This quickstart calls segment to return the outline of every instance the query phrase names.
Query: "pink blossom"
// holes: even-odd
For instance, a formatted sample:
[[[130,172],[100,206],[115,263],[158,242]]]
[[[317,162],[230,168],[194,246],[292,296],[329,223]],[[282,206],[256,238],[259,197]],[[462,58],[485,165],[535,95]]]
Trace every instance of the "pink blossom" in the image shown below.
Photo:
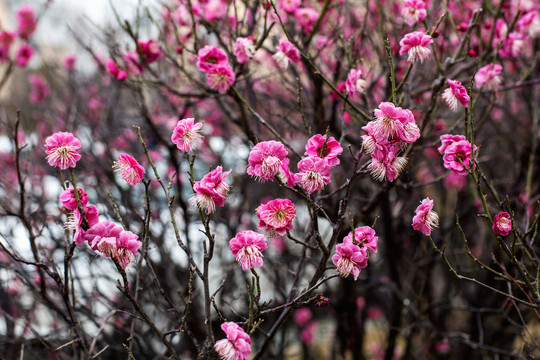
[[[226,322],[221,325],[221,328],[225,333],[228,338],[217,341],[214,347],[217,352],[223,360],[247,360],[251,352],[251,340],[248,334],[234,322]]]
[[[215,168],[217,169],[211,171],[207,174],[199,181],[195,182],[193,186],[194,194],[192,198],[192,202],[202,209],[206,210],[207,214],[213,213],[216,206],[223,207],[229,191],[229,185],[223,180],[230,174],[231,170],[223,173],[221,165]]]
[[[319,157],[325,159],[331,167],[339,165],[340,161],[337,157],[343,152],[343,149],[337,140],[333,137],[329,137],[326,135],[316,134],[309,139],[305,147],[305,155],[310,156]]]
[[[18,50],[16,54],[16,58],[15,62],[17,66],[22,67],[26,66],[34,54],[34,50],[31,45],[27,44],[23,44]]]
[[[175,128],[172,133],[171,140],[180,150],[184,152],[188,152],[192,150],[196,150],[202,143],[203,136],[200,133],[203,123],[194,123],[194,118],[187,118],[185,119],[179,120]]]
[[[475,76],[475,84],[477,88],[485,87],[492,90],[498,88],[503,80],[500,75],[503,67],[499,64],[488,64],[479,69]]]
[[[36,104],[42,103],[50,94],[50,88],[46,80],[42,76],[36,75],[29,75],[28,80],[31,86],[31,91],[29,97],[30,101]]]
[[[281,163],[277,176],[279,177],[282,182],[286,183],[289,187],[293,188],[294,187],[296,183],[295,174],[290,171],[289,166],[289,160],[290,159],[286,158],[281,161]]]
[[[129,185],[134,186],[140,182],[144,176],[145,170],[130,154],[122,153],[118,155],[118,160],[113,167],[120,173],[122,179]]]
[[[380,157],[375,155],[375,153],[372,154],[372,161],[368,168],[370,171],[373,178],[378,181],[382,181],[386,178],[388,181],[393,182],[399,175],[404,169],[407,163],[407,157],[397,156],[397,155],[400,150],[397,146],[391,146],[393,147],[386,148],[384,153]]]
[[[315,24],[319,17],[319,13],[314,9],[310,7],[304,7],[300,8],[297,8],[294,13],[296,20],[302,28],[304,32],[309,33],[313,32],[313,27]]]
[[[137,254],[138,249],[142,246],[142,242],[138,240],[138,236],[130,231],[122,231],[116,239],[115,250],[112,255],[117,261],[120,266],[124,271],[131,264],[135,262],[135,258]]]
[[[75,194],[75,189],[72,187],[65,189],[60,195],[59,198],[63,206],[67,209],[72,211],[77,209],[78,207]],[[88,195],[84,189],[78,187],[78,194],[80,202],[83,207],[87,205],[88,201]]]
[[[403,123],[399,119],[403,116],[403,110],[400,106],[396,108],[394,104],[390,102],[382,102],[374,112],[376,119],[372,129],[373,131],[373,135],[377,140],[387,142],[389,137],[395,138],[400,133],[403,131]]]
[[[288,66],[290,60],[294,63],[299,63],[301,56],[299,51],[290,41],[283,39],[279,39],[279,45],[275,47],[278,50],[273,56],[274,59],[282,69],[286,69]]]
[[[433,227],[438,227],[439,216],[433,209],[434,203],[432,199],[426,198],[421,201],[421,203],[415,211],[415,215],[413,219],[412,225],[414,229],[419,231],[426,236],[430,236]]]
[[[466,186],[467,182],[467,177],[463,175],[459,175],[453,172],[450,172],[450,174],[444,178],[443,185],[444,183],[445,188],[449,189],[453,189],[457,191],[460,191]]]
[[[93,250],[102,252],[103,254],[107,256],[115,249],[116,245],[116,238],[118,238],[123,229],[121,226],[108,221],[104,221],[96,224],[89,229],[84,236],[84,240],[88,241],[88,243]]]
[[[417,125],[413,113],[408,109],[403,109],[400,117],[398,117],[398,121],[403,125],[397,129],[401,129],[397,136],[396,140],[401,141],[407,143],[412,143],[416,141],[420,136],[420,130]]]
[[[13,33],[5,31],[1,31],[3,32],[0,32],[0,61],[4,61],[9,60],[9,52],[10,48],[13,43],[15,35]]]
[[[354,234],[354,240],[353,238],[353,234],[352,230],[343,240],[343,243],[351,243],[360,247],[368,249],[374,252],[377,252],[378,237],[375,235],[375,231],[371,227],[367,226],[363,226],[355,229]]]
[[[310,322],[304,327],[300,333],[300,338],[304,343],[309,344],[313,344],[315,340],[315,334],[317,327],[317,322],[315,321],[311,321],[313,322]]]
[[[28,4],[23,4],[19,9],[16,14],[16,19],[18,24],[17,33],[22,39],[26,40],[33,34],[36,29],[37,25],[34,9]]]
[[[429,45],[433,42],[432,37],[428,35],[421,31],[416,31],[405,35],[403,39],[400,42],[400,49],[399,54],[402,55],[406,53],[408,54],[408,62],[414,63],[418,58],[422,63],[429,56],[430,52]]]
[[[286,12],[290,14],[294,13],[300,6],[301,4],[301,0],[279,0],[278,5],[278,7],[282,9]]]
[[[236,236],[229,241],[229,247],[243,271],[257,267],[261,267],[263,264],[263,257],[262,252],[267,248],[266,237],[263,235],[250,230],[246,230],[236,234]]]
[[[224,50],[208,45],[200,49],[198,53],[197,66],[201,71],[207,73],[213,68],[218,65],[229,66],[228,57]]]
[[[447,147],[454,143],[455,142],[463,140],[466,140],[466,137],[463,135],[456,135],[446,134],[440,136],[441,145],[438,149],[438,152],[442,155],[443,155]]]
[[[281,142],[270,140],[272,141],[266,141],[256,144],[250,152],[248,160],[249,165],[246,173],[253,176],[263,181],[272,180],[279,170],[288,153],[284,146]]]
[[[299,173],[295,174],[296,181],[310,194],[320,189],[331,182],[330,166],[325,159],[313,156],[302,159],[297,165]]]
[[[75,69],[75,66],[77,58],[76,55],[72,54],[65,56],[63,61],[63,65],[66,70],[71,71]]]
[[[492,229],[497,235],[506,236],[509,234],[512,229],[512,223],[509,212],[500,211],[494,218],[494,223],[492,227]]]
[[[86,228],[82,228],[82,217],[80,213],[77,207],[68,214],[68,219],[64,225],[65,230],[72,230],[74,243],[78,245],[82,245],[85,240]],[[91,227],[95,225],[99,222],[99,211],[96,206],[92,205],[86,206],[83,205],[83,210],[84,214],[88,227]]]
[[[143,58],[146,63],[150,64],[154,62],[164,55],[159,45],[158,41],[154,40],[155,39],[151,39],[147,41],[140,41],[142,40],[137,41],[140,52],[141,57]]]
[[[113,59],[108,59],[105,65],[106,69],[111,75],[119,80],[123,80],[126,79],[127,75],[126,71],[122,70],[119,69],[119,68]]]
[[[209,22],[215,22],[216,20],[220,20],[226,18],[227,14],[228,6],[227,0],[209,0],[204,2],[201,1],[201,3],[204,3],[204,18]]]
[[[448,79],[449,88],[445,89],[442,96],[443,99],[454,112],[458,106],[458,101],[463,107],[468,108],[470,98],[465,87],[460,82],[456,80],[452,80]]]
[[[233,85],[236,79],[235,74],[228,63],[225,65],[217,65],[210,68],[207,73],[207,81],[209,85],[212,89],[217,90],[221,94],[226,93],[229,88]]]
[[[471,145],[469,141],[465,140],[459,140],[461,141],[454,142],[446,148],[443,157],[444,167],[459,175],[468,175],[469,164],[471,157]],[[476,151],[476,147],[475,145],[472,151]]]
[[[292,222],[296,214],[296,210],[294,204],[288,199],[275,199],[260,205],[256,210],[259,220],[258,229],[264,228],[270,238],[283,237],[287,232],[292,230],[293,228]]]
[[[427,15],[426,6],[425,2],[422,0],[404,0],[404,6],[402,10],[402,15],[409,26],[419,23],[423,22]]]
[[[70,132],[57,132],[47,138],[45,144],[47,157],[46,158],[50,166],[54,166],[58,167],[62,170],[75,167],[77,162],[81,157],[79,150],[81,146],[81,142]]]
[[[341,277],[348,277],[352,273],[355,281],[357,279],[362,268],[367,267],[368,260],[368,256],[365,248],[361,248],[351,243],[342,243],[336,245],[336,251],[332,258],[332,262],[336,267]]]
[[[367,83],[365,79],[362,78],[362,70],[358,69],[351,69],[346,80],[345,85],[347,92],[351,98],[357,97],[364,93],[366,88]]]
[[[522,34],[526,34],[533,39],[537,37],[540,33],[540,14],[536,11],[531,11],[522,15],[517,22],[517,26]]]
[[[525,44],[526,37],[522,34],[518,32],[510,32],[504,40],[502,46],[499,51],[500,56],[503,57],[515,58],[523,52],[523,48]]]
[[[294,318],[295,322],[301,327],[304,327],[307,323],[312,317],[312,313],[310,309],[306,307],[303,307],[295,311]]]
[[[242,38],[244,37],[240,37],[236,39],[236,40],[233,54],[236,56],[238,63],[243,64],[247,64],[253,56],[255,52],[255,45],[252,37]]]

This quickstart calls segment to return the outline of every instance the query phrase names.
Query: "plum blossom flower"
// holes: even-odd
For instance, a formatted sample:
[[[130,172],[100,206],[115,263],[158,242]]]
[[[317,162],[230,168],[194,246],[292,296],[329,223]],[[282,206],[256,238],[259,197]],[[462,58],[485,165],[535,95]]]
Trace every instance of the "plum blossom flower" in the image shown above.
[[[116,239],[124,229],[121,226],[108,221],[104,221],[96,224],[89,229],[84,236],[84,240],[88,241],[89,246],[95,251],[99,251],[107,256],[113,250],[116,245]]]
[[[502,81],[500,74],[502,70],[502,66],[499,64],[488,64],[479,69],[475,76],[475,84],[477,88],[485,87],[492,90],[498,88]]]
[[[428,198],[422,200],[420,204],[415,211],[415,215],[413,219],[412,225],[414,229],[419,231],[426,236],[430,236],[432,229],[438,227],[439,216],[434,210],[433,212],[434,201]]]
[[[112,255],[118,262],[121,268],[124,270],[131,264],[135,262],[135,258],[137,254],[138,249],[142,246],[142,242],[138,240],[138,236],[130,231],[122,231],[116,240],[115,249]]]
[[[311,319],[312,318],[312,314],[311,310],[307,307],[302,307],[295,312],[294,317],[295,322],[301,327],[305,326]]]
[[[445,134],[440,136],[441,144],[442,145],[438,148],[438,152],[442,155],[443,155],[447,147],[454,143],[455,142],[463,140],[466,140],[466,137],[463,135],[457,135]]]
[[[34,9],[28,4],[23,4],[19,9],[16,14],[16,19],[18,24],[17,33],[21,39],[27,40],[36,30],[37,24]]]
[[[200,49],[198,53],[197,66],[201,71],[207,73],[213,68],[218,65],[228,66],[229,64],[227,55],[224,50],[208,45]]]
[[[333,263],[342,277],[348,277],[352,273],[355,281],[357,279],[362,268],[367,267],[368,259],[366,248],[361,248],[351,243],[344,242],[336,245],[336,251],[332,258]]]
[[[18,50],[16,54],[16,58],[15,63],[17,66],[22,67],[26,66],[27,64],[33,56],[34,54],[34,50],[30,44],[23,44]]]
[[[221,165],[215,168],[217,169],[211,171],[202,178],[201,180],[194,183],[193,189],[195,193],[192,198],[192,202],[202,209],[206,210],[207,214],[213,213],[216,206],[223,207],[228,196],[229,186],[224,180],[230,174],[231,170],[223,173]]]
[[[223,360],[246,360],[249,356],[251,352],[251,340],[248,334],[244,332],[244,330],[234,322],[226,322],[221,325],[221,329],[225,332],[227,338],[218,340],[214,346],[214,348]]]
[[[78,206],[75,194],[75,189],[72,187],[65,189],[60,195],[59,198],[62,204],[66,209],[71,210],[77,210]],[[79,200],[83,207],[87,205],[88,201],[88,196],[85,190],[81,188],[77,187]]]
[[[45,144],[47,157],[46,158],[50,166],[54,166],[58,167],[62,170],[69,168],[73,168],[76,166],[76,162],[81,158],[79,151],[81,144],[80,140],[71,133],[69,132],[57,132],[50,136],[45,140]]]
[[[233,85],[236,79],[235,74],[228,63],[225,65],[217,65],[210,68],[207,72],[207,81],[209,85],[212,89],[217,90],[221,94],[226,93],[229,88]]]
[[[42,103],[50,94],[50,88],[46,80],[42,76],[36,75],[31,75],[27,78],[31,86],[31,91],[29,97],[30,101],[36,104]]]
[[[358,246],[361,248],[365,248],[377,253],[378,236],[375,236],[375,230],[368,226],[363,226],[355,229],[354,232],[354,240],[353,238],[353,234],[352,230],[343,240],[343,243],[350,243]]]
[[[305,147],[305,155],[310,156],[319,157],[325,159],[331,167],[339,165],[340,161],[337,157],[343,152],[343,149],[337,140],[333,137],[329,137],[326,135],[316,134],[309,139]]]
[[[374,111],[374,114],[376,119],[373,125],[373,136],[380,140],[386,141],[390,137],[394,138],[403,131],[403,124],[398,119],[403,116],[403,109],[400,107],[396,107],[392,102],[382,102],[379,106],[379,108]]]
[[[108,73],[112,75],[114,77],[119,80],[125,80],[127,77],[127,72],[123,70],[120,70],[120,69],[113,59],[108,59],[106,62],[105,67]]]
[[[248,37],[244,38],[239,36],[236,40],[233,54],[236,56],[238,63],[243,64],[248,63],[253,56],[255,52],[255,45],[252,37]]]
[[[512,223],[510,215],[508,212],[500,211],[494,218],[494,223],[492,227],[492,229],[497,235],[506,236],[509,234],[512,229]]]
[[[301,4],[301,0],[279,0],[278,5],[278,7],[282,9],[286,12],[290,14],[294,13],[300,6]]]
[[[380,157],[372,155],[372,161],[368,168],[370,171],[373,178],[378,181],[382,181],[386,178],[390,182],[394,181],[404,169],[407,163],[407,158],[402,156],[397,156],[400,149],[394,146],[393,147],[387,148],[385,153]]]
[[[146,41],[140,41],[142,40],[137,41],[138,46],[140,50],[140,54],[146,63],[150,64],[154,62],[164,55],[159,45],[159,42],[153,39]]]
[[[118,161],[115,161],[114,167],[120,174],[122,179],[129,185],[134,186],[140,182],[141,182],[144,176],[145,170],[131,155],[125,153],[121,153],[118,157]]]
[[[267,203],[259,205],[256,211],[259,220],[258,229],[264,228],[270,238],[274,238],[283,237],[287,232],[292,230],[293,228],[292,222],[296,214],[294,203],[288,199],[276,199],[268,201]]]
[[[320,14],[314,9],[310,7],[302,7],[297,9],[293,12],[297,22],[299,23],[305,33],[310,33],[313,31],[313,27],[318,19]]]
[[[425,19],[427,15],[426,6],[425,2],[422,0],[404,0],[402,12],[402,15],[409,26],[411,26],[417,23],[421,23]]]
[[[80,245],[84,244],[86,231],[90,227],[96,225],[99,221],[99,211],[96,206],[92,205],[87,206],[83,205],[84,218],[86,219],[86,224],[83,229],[82,222],[83,218],[77,207],[73,210],[68,212],[68,218],[64,225],[64,229],[73,231],[73,239],[75,244]]]
[[[464,86],[460,82],[456,80],[452,80],[448,79],[449,88],[445,89],[442,95],[443,100],[447,103],[450,108],[454,111],[458,108],[458,101],[463,107],[467,108],[470,100],[470,98]]]
[[[299,161],[297,165],[299,172],[295,176],[298,183],[310,194],[320,189],[331,182],[330,166],[325,159],[313,156],[310,156]]]
[[[471,157],[471,143],[466,140],[460,140],[453,143],[446,148],[443,155],[444,167],[459,175],[468,175],[469,164]],[[472,151],[476,151],[477,148],[475,144]]]
[[[517,26],[522,34],[526,34],[533,39],[537,37],[540,33],[540,14],[536,11],[530,11],[521,16],[517,22]]]
[[[349,96],[353,98],[358,96],[364,93],[366,88],[367,84],[366,80],[362,78],[362,70],[358,69],[351,69],[345,82],[345,87]]]
[[[175,128],[172,133],[171,140],[181,151],[186,152],[197,149],[201,145],[203,137],[199,132],[202,127],[203,123],[194,123],[194,118],[187,118],[185,119],[179,120]]]
[[[0,61],[4,61],[9,60],[9,51],[14,40],[15,36],[12,32],[5,31],[1,31],[3,32],[0,32]]]
[[[288,153],[284,146],[281,142],[270,140],[272,141],[266,141],[256,144],[250,152],[248,159],[248,165],[247,174],[254,176],[262,181],[271,180],[278,172]]]
[[[288,40],[280,39],[279,44],[276,48],[278,51],[272,56],[277,63],[282,69],[286,69],[290,61],[294,63],[298,63],[301,57],[298,49]]]
[[[263,264],[263,257],[262,252],[267,248],[266,237],[263,235],[250,230],[246,230],[236,234],[236,236],[229,241],[229,247],[243,271],[257,267],[261,267]]]
[[[424,60],[429,56],[430,52],[429,45],[433,42],[432,37],[428,35],[421,31],[417,31],[410,33],[406,34],[400,42],[400,48],[399,55],[408,54],[408,62],[413,63],[418,60],[423,63]]]
[[[76,55],[72,54],[68,54],[70,55],[65,56],[63,60],[63,65],[66,70],[71,71],[75,69],[75,66],[77,59]]]

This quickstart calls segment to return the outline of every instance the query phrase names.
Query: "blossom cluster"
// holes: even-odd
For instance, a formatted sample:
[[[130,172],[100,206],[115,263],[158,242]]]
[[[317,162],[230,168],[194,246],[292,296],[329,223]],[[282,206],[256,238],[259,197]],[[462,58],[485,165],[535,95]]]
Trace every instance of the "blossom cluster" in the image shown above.
[[[110,75],[119,80],[125,80],[130,75],[136,76],[141,74],[144,70],[144,65],[152,63],[163,57],[163,53],[157,40],[151,39],[146,41],[138,40],[136,49],[130,52],[126,52],[117,59],[109,58],[105,63],[105,68]]]
[[[336,249],[335,253],[332,257],[332,261],[341,276],[346,277],[352,274],[355,281],[357,280],[362,268],[367,267],[369,256],[369,252],[377,252],[378,238],[375,234],[375,231],[370,227],[364,226],[355,229],[353,233],[352,231],[343,239],[342,243],[336,245]]]
[[[228,57],[225,51],[219,48],[208,45],[198,51],[197,66],[199,70],[206,74],[208,83],[211,88],[218,91],[219,93],[223,94],[234,84],[236,77],[229,62]],[[244,47],[243,50],[238,49],[238,52],[244,52],[247,57],[250,56],[246,53],[250,50],[245,48],[245,47],[250,45],[243,43]],[[242,60],[246,59],[241,56]]]
[[[16,13],[17,28],[14,32],[6,31],[7,30],[0,31],[0,62],[6,62],[12,60],[12,56],[10,55],[11,48],[17,38],[21,40],[22,42],[16,51],[15,58],[15,64],[20,67],[25,67],[28,63],[34,54],[34,50],[28,41],[37,28],[37,21],[34,9],[29,4],[25,4],[20,7]]]

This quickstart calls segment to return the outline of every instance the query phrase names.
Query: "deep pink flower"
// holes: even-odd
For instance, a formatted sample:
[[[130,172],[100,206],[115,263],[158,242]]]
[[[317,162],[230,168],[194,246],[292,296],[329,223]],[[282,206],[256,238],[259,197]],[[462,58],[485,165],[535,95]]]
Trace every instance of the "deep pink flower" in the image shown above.
[[[310,156],[324,158],[328,163],[331,167],[339,165],[340,161],[337,157],[343,152],[343,149],[337,140],[333,137],[328,137],[327,141],[327,135],[316,134],[309,139],[305,147],[305,155]],[[322,150],[324,145],[324,151]]]
[[[216,206],[223,207],[228,196],[229,186],[224,180],[230,174],[231,170],[223,173],[221,165],[215,168],[217,169],[211,171],[202,178],[201,180],[194,183],[193,189],[195,193],[192,198],[192,202],[202,209],[206,210],[207,214],[214,212]]]
[[[466,137],[463,135],[457,135],[445,134],[440,136],[441,144],[442,145],[438,148],[438,152],[442,155],[443,155],[447,147],[455,142],[463,140],[466,140]]]
[[[236,236],[229,241],[229,247],[243,271],[257,267],[261,267],[263,264],[263,259],[262,251],[267,249],[266,237],[263,235],[250,230],[246,230],[236,234]]]
[[[33,34],[36,29],[37,25],[34,9],[28,4],[23,4],[19,9],[16,14],[16,19],[18,24],[17,33],[22,39],[26,40]]]
[[[421,31],[416,31],[405,35],[403,39],[400,42],[400,48],[399,55],[408,54],[408,62],[414,63],[418,58],[422,63],[429,56],[430,52],[429,45],[433,42],[432,37],[428,35]]]
[[[82,226],[82,217],[77,207],[68,214],[68,219],[64,225],[64,229],[73,231],[73,239],[75,244],[80,245],[84,244],[86,231]],[[83,210],[84,214],[87,224],[90,228],[95,225],[99,222],[99,211],[96,206],[92,205],[86,206],[83,205]]]
[[[272,180],[279,170],[288,153],[284,146],[281,142],[270,140],[272,141],[264,141],[256,144],[250,152],[248,160],[248,165],[247,174],[254,176],[263,181]]]
[[[145,170],[130,154],[122,153],[118,155],[118,160],[113,167],[120,173],[122,179],[129,185],[134,186],[140,182],[144,176]]]
[[[294,318],[295,322],[301,327],[305,326],[309,320],[311,320],[312,316],[312,313],[310,309],[306,307],[303,307],[295,311]]]
[[[310,7],[304,7],[300,8],[297,8],[294,13],[295,18],[298,23],[302,27],[303,31],[307,33],[311,33],[315,24],[319,17],[319,12],[314,9]]]
[[[375,153],[372,154],[372,161],[368,168],[370,171],[373,178],[378,181],[383,181],[385,178],[392,183],[404,169],[407,163],[407,157],[397,156],[397,155],[400,150],[397,146],[386,147],[381,157],[375,156]]]
[[[443,100],[447,103],[450,108],[455,111],[458,106],[458,101],[463,107],[467,108],[470,98],[465,87],[460,82],[456,80],[452,80],[448,79],[449,88],[445,89],[442,96]]]
[[[151,39],[147,41],[140,41],[142,40],[137,41],[140,50],[140,54],[146,63],[150,64],[154,62],[164,55],[159,45],[158,41],[154,40],[155,39]]]
[[[471,145],[469,141],[465,140],[459,140],[461,141],[454,142],[446,148],[443,157],[444,167],[459,175],[468,175],[469,164],[471,157]],[[477,147],[475,145],[472,151],[476,151]]]
[[[119,69],[119,68],[113,59],[108,59],[106,62],[105,67],[106,69],[111,75],[119,80],[123,80],[126,79],[127,75],[126,71],[122,70]]]
[[[500,75],[503,67],[499,64],[488,64],[479,69],[475,76],[475,84],[477,88],[484,87],[488,89],[495,89],[499,87],[502,81],[502,79]]]
[[[399,130],[398,135],[395,140],[401,141],[407,143],[412,143],[416,141],[420,136],[420,130],[417,125],[413,113],[408,109],[403,109],[401,115],[398,119],[402,126],[398,127]]]
[[[353,98],[357,97],[364,93],[366,88],[367,83],[365,79],[362,78],[362,70],[358,69],[351,69],[348,75],[347,79],[345,83],[345,87],[350,97]]]
[[[61,193],[59,198],[62,204],[66,209],[71,210],[75,210],[79,207],[76,200],[75,191],[73,187],[69,187]],[[83,207],[87,205],[88,201],[88,195],[84,189],[78,187],[78,194],[80,202]]]
[[[492,227],[492,229],[497,235],[506,236],[509,234],[512,229],[512,223],[509,212],[500,211],[494,218],[494,223]]]
[[[343,239],[343,243],[351,243],[358,246],[362,248],[366,248],[374,252],[377,252],[378,237],[375,234],[375,230],[368,226],[363,226],[355,229],[354,234],[354,241],[353,239],[353,235],[352,231]]]
[[[278,50],[273,56],[274,59],[282,69],[286,69],[288,66],[290,60],[294,63],[299,63],[301,56],[299,51],[290,41],[283,39],[279,39],[279,45],[275,47]]]
[[[229,66],[228,57],[224,50],[208,45],[200,49],[198,53],[197,66],[201,71],[207,73],[213,68],[218,65]]]
[[[433,209],[434,203],[432,199],[426,198],[421,201],[421,203],[415,211],[415,215],[413,219],[412,225],[414,229],[419,231],[423,234],[427,236],[431,235],[432,228],[438,227],[439,216]]]
[[[14,40],[15,36],[13,33],[5,31],[1,31],[3,32],[0,32],[0,61],[5,61],[9,60],[9,51]]]
[[[31,86],[31,91],[29,97],[30,101],[36,104],[42,103],[50,94],[50,88],[46,80],[42,76],[36,75],[29,75],[28,80]]]
[[[17,66],[22,67],[26,66],[34,54],[34,50],[31,45],[27,44],[23,44],[18,50],[16,54],[16,58],[15,62]]]
[[[347,277],[352,273],[355,281],[357,279],[362,268],[367,267],[368,260],[368,256],[365,248],[361,248],[351,243],[342,243],[336,245],[336,251],[332,258],[333,265],[336,265],[338,271],[342,277]]]
[[[403,131],[403,123],[399,119],[404,116],[402,107],[396,107],[392,102],[382,102],[374,112],[376,119],[373,125],[373,135],[377,140],[386,142],[390,137],[394,138]]]
[[[116,240],[124,229],[121,226],[108,221],[104,221],[96,224],[89,229],[84,236],[84,240],[88,241],[88,243],[93,250],[102,252],[104,255],[108,256],[116,247]]]
[[[227,338],[217,341],[214,347],[217,352],[223,360],[247,360],[251,352],[251,340],[248,334],[234,322],[226,322],[221,325],[221,329],[225,332]]]
[[[47,157],[46,158],[50,166],[54,166],[58,167],[62,170],[75,167],[77,162],[81,157],[79,150],[81,146],[81,142],[70,132],[57,132],[50,136],[45,140],[45,144]]]
[[[288,199],[275,199],[259,206],[256,211],[259,220],[258,229],[264,228],[270,238],[283,237],[287,232],[292,230],[293,228],[292,222],[296,214],[296,210],[294,204]]]
[[[404,0],[404,6],[402,10],[402,15],[409,26],[411,26],[417,23],[421,23],[425,19],[427,15],[426,6],[425,2],[422,0]]]
[[[194,123],[194,118],[187,118],[185,119],[179,120],[172,134],[171,140],[180,150],[184,152],[188,152],[191,150],[195,150],[199,147],[202,142],[203,136],[199,132],[202,127],[203,123]]]
[[[295,174],[296,181],[310,194],[320,189],[331,182],[331,176],[330,172],[331,168],[327,161],[323,158],[311,156],[303,159],[297,165],[299,173]]]
[[[233,54],[236,56],[238,63],[243,64],[248,63],[253,56],[255,52],[255,45],[252,37],[242,38],[244,37],[240,37],[236,39],[236,40]]]
[[[210,68],[207,73],[207,81],[210,87],[215,90],[222,94],[226,93],[229,88],[234,84],[235,80],[235,74],[232,70],[228,63],[224,65],[216,65]]]
[[[131,264],[135,262],[135,258],[137,254],[138,249],[142,246],[142,242],[138,240],[138,236],[130,231],[122,231],[116,239],[115,250],[112,255],[118,262],[121,268],[124,270]]]

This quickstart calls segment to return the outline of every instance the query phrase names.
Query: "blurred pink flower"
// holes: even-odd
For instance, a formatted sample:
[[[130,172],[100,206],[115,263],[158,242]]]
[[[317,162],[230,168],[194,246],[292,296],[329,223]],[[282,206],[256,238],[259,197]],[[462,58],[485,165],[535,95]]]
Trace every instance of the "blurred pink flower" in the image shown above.
[[[288,66],[290,60],[294,63],[299,63],[301,56],[299,50],[289,41],[284,39],[280,39],[278,47],[276,45],[277,52],[273,56],[274,60],[277,62],[278,66],[285,70]]]
[[[58,167],[62,170],[75,167],[77,162],[81,157],[79,150],[81,146],[81,142],[70,132],[57,132],[50,136],[45,140],[45,144],[47,157],[46,158],[50,166],[54,166]]]
[[[236,234],[236,236],[229,241],[229,247],[243,271],[257,267],[261,267],[263,264],[263,259],[262,251],[267,249],[266,237],[263,235],[250,230],[246,230]]]
[[[402,10],[402,15],[404,18],[406,23],[410,26],[412,26],[417,23],[422,23],[427,16],[426,5],[423,0],[404,0],[404,6]]]
[[[186,152],[197,149],[201,145],[203,137],[199,132],[202,127],[203,123],[194,123],[194,118],[188,118],[179,120],[176,126],[173,131],[172,135],[171,140],[181,151]]]
[[[367,84],[366,80],[362,78],[362,70],[358,69],[351,69],[348,75],[347,79],[345,83],[345,87],[349,96],[352,98],[358,97],[364,93],[366,88]]]
[[[139,45],[140,55],[146,63],[150,64],[154,62],[164,55],[159,45],[159,42],[153,39],[146,41],[140,41],[142,40],[137,41],[138,47]]]
[[[447,103],[450,108],[454,111],[458,108],[458,101],[463,107],[468,108],[470,98],[464,86],[460,82],[456,80],[452,80],[448,79],[449,88],[445,89],[442,95],[443,100]]]
[[[75,194],[75,191],[73,187],[69,187],[60,194],[59,198],[62,204],[66,209],[71,210],[76,210],[78,207]],[[80,202],[83,207],[87,205],[88,201],[88,195],[84,189],[78,187],[78,194]]]
[[[512,229],[512,223],[509,212],[500,211],[494,218],[494,223],[492,227],[492,229],[497,235],[506,236],[509,234]]]
[[[313,156],[311,156],[301,160],[297,165],[299,173],[295,174],[296,180],[310,194],[320,189],[331,182],[330,166],[325,159]]]
[[[307,33],[311,33],[315,24],[319,17],[319,12],[314,9],[310,7],[299,7],[294,11],[294,15],[298,24],[302,27],[303,31]]]
[[[63,65],[66,70],[71,71],[75,69],[75,66],[77,58],[76,55],[72,54],[65,56],[63,60]]]
[[[366,248],[374,252],[377,252],[378,237],[375,235],[375,231],[371,227],[367,226],[363,226],[355,229],[354,234],[354,242],[353,239],[353,235],[352,231],[343,239],[343,243],[351,243],[358,246],[362,248]]]
[[[199,181],[195,182],[193,186],[194,194],[191,201],[200,208],[205,210],[207,214],[213,213],[216,206],[223,207],[228,196],[229,186],[224,180],[230,174],[231,170],[223,173],[221,165],[216,168],[217,169],[211,171],[207,174]]]
[[[502,81],[502,79],[500,75],[503,67],[499,64],[488,64],[479,69],[474,78],[476,87],[479,88],[484,87],[491,90],[495,89],[499,87]]]
[[[26,43],[21,46],[18,50],[16,54],[16,58],[15,62],[17,66],[22,67],[26,66],[34,54],[34,50],[31,45],[30,45]]]
[[[211,67],[207,72],[207,81],[209,85],[212,89],[217,90],[221,94],[226,93],[229,88],[233,85],[236,79],[235,74],[228,63],[224,65],[216,65]]]
[[[255,45],[252,37],[248,37],[244,38],[239,36],[236,40],[233,54],[236,56],[238,63],[243,64],[247,64],[253,56],[255,52]]]
[[[256,211],[259,220],[258,229],[264,228],[270,238],[283,237],[287,232],[292,230],[293,228],[292,222],[296,214],[296,210],[294,204],[288,199],[274,199],[260,205]]]
[[[315,157],[319,157],[325,159],[331,167],[339,165],[340,161],[337,157],[343,152],[343,149],[337,140],[333,137],[327,137],[326,135],[316,134],[309,139],[305,147],[305,155]],[[324,151],[322,150],[324,145]]]
[[[400,48],[399,55],[408,54],[408,62],[413,63],[418,60],[423,63],[423,61],[431,54],[430,50],[428,46],[433,42],[432,38],[428,35],[421,31],[417,31],[410,33],[406,34],[400,42]]]
[[[23,4],[19,9],[16,14],[16,18],[18,25],[17,29],[17,33],[21,39],[27,40],[34,32],[36,30],[37,24],[34,10],[31,5],[27,4]]]
[[[130,155],[125,153],[121,153],[118,157],[118,161],[115,161],[113,168],[120,173],[122,179],[129,185],[134,186],[140,182],[144,178],[145,169]]]
[[[282,9],[286,12],[290,14],[294,13],[296,9],[298,9],[299,8],[301,4],[301,0],[279,0],[278,5],[278,7]]]
[[[218,340],[214,346],[215,350],[223,360],[247,360],[251,352],[251,340],[248,334],[234,322],[226,322],[221,325],[221,329],[225,332],[227,338]]]
[[[311,310],[307,307],[300,307],[294,314],[294,319],[295,321],[300,327],[304,327],[307,323],[312,318],[312,314]]]
[[[30,101],[36,104],[42,103],[50,94],[51,90],[46,80],[42,76],[36,75],[29,75],[28,80],[31,86],[31,91],[29,97]]]
[[[2,31],[1,33],[0,31],[0,61],[5,61],[9,60],[9,51],[14,40],[15,35],[11,32],[6,31]]]
[[[250,152],[248,159],[248,163],[247,174],[254,176],[258,179],[264,181],[273,179],[280,169],[288,153],[284,145],[280,142],[271,140],[261,142],[255,145]]]
[[[357,279],[362,268],[366,268],[368,261],[368,256],[365,249],[351,243],[342,243],[336,245],[336,251],[332,258],[333,265],[336,265],[338,271],[342,277],[347,277],[352,273],[355,281]]]
[[[315,321],[311,321],[304,327],[300,333],[300,337],[302,341],[306,344],[313,344],[315,340],[315,332],[317,328],[317,322]]]
[[[412,225],[414,229],[419,231],[426,236],[428,236],[431,234],[432,228],[437,228],[438,226],[439,217],[437,213],[433,211],[434,201],[428,198],[426,198],[421,201],[421,205],[419,205],[415,211],[415,215],[413,219]]]
[[[111,75],[119,80],[124,80],[127,78],[127,74],[125,70],[120,70],[119,68],[113,59],[108,59],[106,62],[105,67],[106,69]]]

